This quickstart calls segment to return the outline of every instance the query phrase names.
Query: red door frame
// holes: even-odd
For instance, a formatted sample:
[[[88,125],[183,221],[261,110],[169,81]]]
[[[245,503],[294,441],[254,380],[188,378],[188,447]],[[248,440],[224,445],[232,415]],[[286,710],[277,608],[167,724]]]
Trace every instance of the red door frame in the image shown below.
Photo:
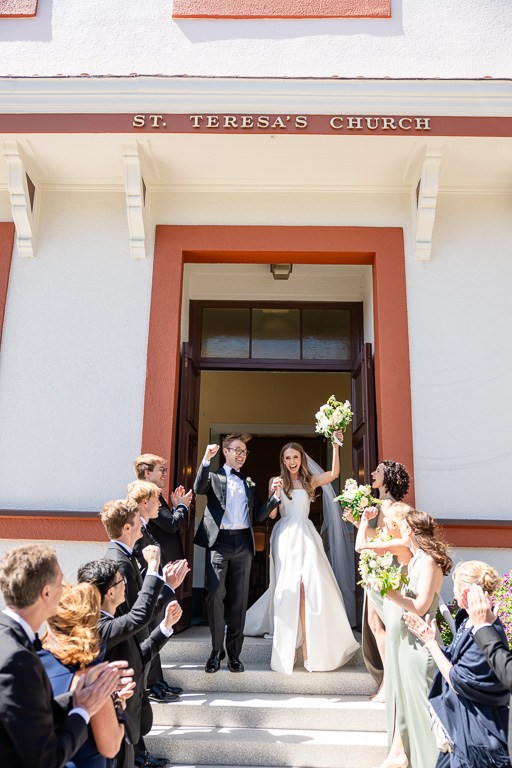
[[[142,451],[156,453],[166,458],[171,466],[175,442],[179,378],[183,267],[185,263],[273,263],[371,265],[373,269],[374,335],[378,449],[379,457],[402,462],[413,475],[413,457],[409,349],[403,231],[395,227],[211,226],[184,226],[158,225],[156,230],[148,345],[146,384],[142,444]],[[413,483],[407,501],[414,503]]]

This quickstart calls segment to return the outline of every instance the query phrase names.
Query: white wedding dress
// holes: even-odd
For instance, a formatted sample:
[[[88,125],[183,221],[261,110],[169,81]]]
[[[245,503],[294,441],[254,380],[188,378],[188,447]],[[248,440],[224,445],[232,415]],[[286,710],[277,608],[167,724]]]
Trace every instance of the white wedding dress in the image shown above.
[[[322,540],[309,518],[310,499],[305,489],[293,489],[290,500],[283,491],[280,509],[281,519],[275,524],[270,541],[270,587],[247,612],[244,634],[250,636],[273,635],[271,669],[290,675],[293,670],[295,649],[302,645],[302,631],[299,613],[301,578],[304,586],[306,638],[308,658],[304,665],[308,671],[328,671],[336,669],[344,664],[355,654],[359,647],[350,627],[341,593],[324,550]]]

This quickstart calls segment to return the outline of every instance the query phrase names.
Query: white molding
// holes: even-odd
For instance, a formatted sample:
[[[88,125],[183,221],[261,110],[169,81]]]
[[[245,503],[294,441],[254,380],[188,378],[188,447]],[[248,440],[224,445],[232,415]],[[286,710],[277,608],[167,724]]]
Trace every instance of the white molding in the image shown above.
[[[128,224],[129,232],[129,243],[130,257],[134,259],[143,259],[147,257],[146,244],[145,203],[143,191],[143,178],[138,145],[136,141],[123,145],[122,150]]]
[[[0,96],[3,114],[36,113],[68,113],[187,114],[261,113],[393,115],[442,115],[512,116],[512,80],[504,80],[332,79],[174,77],[138,76],[134,77],[56,77],[0,78]]]
[[[432,245],[432,235],[434,226],[439,185],[439,173],[443,152],[442,147],[435,145],[428,145],[426,151],[421,173],[416,216],[415,253],[415,260],[430,260]]]
[[[20,153],[18,142],[14,141],[5,141],[3,149],[3,153],[6,163],[8,172],[7,187],[9,192],[12,214],[16,230],[16,240],[17,252],[20,257],[35,257],[35,239],[36,229],[35,224],[36,220],[35,213],[36,197],[34,197],[34,210],[32,210],[27,182],[27,173],[24,161]]]

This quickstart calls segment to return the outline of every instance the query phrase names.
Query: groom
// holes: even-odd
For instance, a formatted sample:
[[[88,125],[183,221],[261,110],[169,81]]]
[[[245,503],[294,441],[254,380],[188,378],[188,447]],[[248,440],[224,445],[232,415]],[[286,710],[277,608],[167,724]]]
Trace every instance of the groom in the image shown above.
[[[226,647],[229,669],[233,672],[244,672],[244,667],[239,658],[244,638],[243,632],[247,607],[251,564],[255,548],[252,526],[254,519],[258,522],[264,521],[280,501],[275,494],[262,506],[254,483],[239,472],[248,455],[246,444],[251,439],[250,435],[237,433],[226,436],[221,444],[225,460],[223,468],[215,472],[209,471],[210,461],[219,452],[220,445],[208,445],[194,484],[194,493],[207,495],[207,506],[195,536],[195,544],[206,548],[206,598],[207,612],[212,638],[212,651],[205,665],[206,673],[214,673],[219,670],[221,660],[225,657],[224,644],[225,619],[224,602],[227,584],[228,589]],[[275,478],[270,489],[274,492],[280,485],[280,478]]]

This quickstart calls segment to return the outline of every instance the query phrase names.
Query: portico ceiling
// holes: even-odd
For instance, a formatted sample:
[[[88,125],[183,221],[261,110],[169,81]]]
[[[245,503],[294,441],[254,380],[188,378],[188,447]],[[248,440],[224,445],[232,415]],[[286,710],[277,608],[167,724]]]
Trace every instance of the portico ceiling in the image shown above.
[[[417,184],[427,146],[442,149],[439,192],[512,192],[512,138],[476,137],[362,136],[338,135],[282,135],[170,134],[164,135],[132,134],[72,134],[33,133],[2,136],[3,141],[17,141],[27,169],[36,184],[45,189],[124,188],[123,146],[138,143],[144,179],[149,190],[163,188],[262,188],[347,189],[357,191],[408,192]],[[7,188],[7,164],[0,154],[0,187]]]

